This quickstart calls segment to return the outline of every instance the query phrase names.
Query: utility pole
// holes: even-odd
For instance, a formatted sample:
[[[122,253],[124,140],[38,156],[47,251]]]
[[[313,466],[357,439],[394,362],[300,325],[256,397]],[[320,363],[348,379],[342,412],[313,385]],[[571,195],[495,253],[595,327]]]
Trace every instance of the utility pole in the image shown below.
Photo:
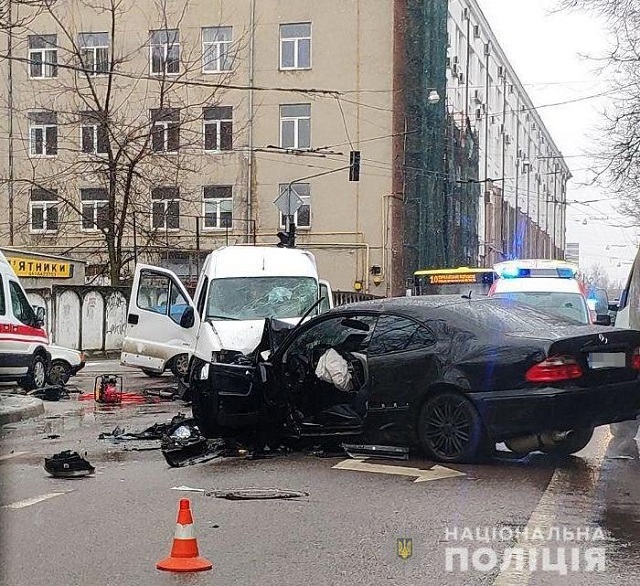
[[[14,114],[13,101],[13,60],[12,56],[13,38],[13,29],[12,0],[8,0],[8,20],[7,53],[8,75],[8,176],[9,220],[9,235],[10,245],[14,246],[14,176],[13,143],[13,118]]]

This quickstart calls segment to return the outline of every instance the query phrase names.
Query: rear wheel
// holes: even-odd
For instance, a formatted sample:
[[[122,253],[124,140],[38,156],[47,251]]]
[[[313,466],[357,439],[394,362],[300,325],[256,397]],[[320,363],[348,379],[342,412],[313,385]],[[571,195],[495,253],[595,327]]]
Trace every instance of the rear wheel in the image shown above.
[[[471,402],[462,395],[454,392],[441,392],[427,399],[423,406],[419,417],[418,434],[420,444],[425,453],[433,459],[445,462],[464,462],[475,461],[485,454],[488,444],[486,432],[480,416]]]
[[[173,374],[178,378],[183,378],[187,376],[189,365],[189,358],[188,354],[180,354],[173,359],[171,363],[170,369]]]
[[[633,439],[637,434],[640,421],[636,419],[636,420],[625,421],[611,424],[609,426],[611,433],[614,437],[620,438],[624,438]]]
[[[45,358],[42,354],[36,354],[33,358],[31,365],[27,374],[18,384],[25,390],[33,390],[42,388],[46,385],[47,367],[47,362]]]
[[[557,442],[554,445],[542,448],[542,451],[548,454],[563,456],[568,456],[584,449],[589,443],[593,435],[594,429],[591,425],[590,427],[575,429],[568,437]]]

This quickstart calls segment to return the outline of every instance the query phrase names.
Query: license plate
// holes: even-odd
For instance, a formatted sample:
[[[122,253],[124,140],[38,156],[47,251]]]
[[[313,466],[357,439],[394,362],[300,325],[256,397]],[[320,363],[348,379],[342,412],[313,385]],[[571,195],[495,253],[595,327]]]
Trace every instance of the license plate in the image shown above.
[[[618,368],[624,368],[626,365],[626,353],[590,353],[588,356],[588,364],[591,369]]]

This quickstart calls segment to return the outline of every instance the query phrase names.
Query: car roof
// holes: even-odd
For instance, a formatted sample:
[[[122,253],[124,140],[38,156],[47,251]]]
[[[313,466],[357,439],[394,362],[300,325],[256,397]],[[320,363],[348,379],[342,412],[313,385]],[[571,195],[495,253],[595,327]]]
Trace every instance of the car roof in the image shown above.
[[[546,277],[532,278],[525,277],[523,278],[502,278],[497,280],[494,284],[494,288],[493,293],[526,292],[548,292],[577,293],[582,294],[580,283],[575,279]]]
[[[480,297],[473,299],[466,299],[458,295],[427,295],[423,296],[413,296],[384,298],[352,303],[335,307],[328,313],[337,313],[341,311],[365,310],[379,313],[390,312],[395,312],[420,317],[424,316],[425,309],[434,309],[446,307],[453,307],[459,304],[492,303],[498,303],[498,300],[492,300],[486,297]]]

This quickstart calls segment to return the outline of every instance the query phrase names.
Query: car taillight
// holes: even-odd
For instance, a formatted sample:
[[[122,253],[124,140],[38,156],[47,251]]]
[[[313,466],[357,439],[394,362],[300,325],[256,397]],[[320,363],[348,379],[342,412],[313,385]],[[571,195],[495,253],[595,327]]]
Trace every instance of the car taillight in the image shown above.
[[[631,365],[634,370],[640,370],[640,347],[639,347],[634,350],[634,352],[632,356],[632,360]]]
[[[582,368],[574,358],[566,356],[553,356],[531,367],[526,374],[526,381],[535,383],[556,382],[566,380],[580,378],[583,374]]]

